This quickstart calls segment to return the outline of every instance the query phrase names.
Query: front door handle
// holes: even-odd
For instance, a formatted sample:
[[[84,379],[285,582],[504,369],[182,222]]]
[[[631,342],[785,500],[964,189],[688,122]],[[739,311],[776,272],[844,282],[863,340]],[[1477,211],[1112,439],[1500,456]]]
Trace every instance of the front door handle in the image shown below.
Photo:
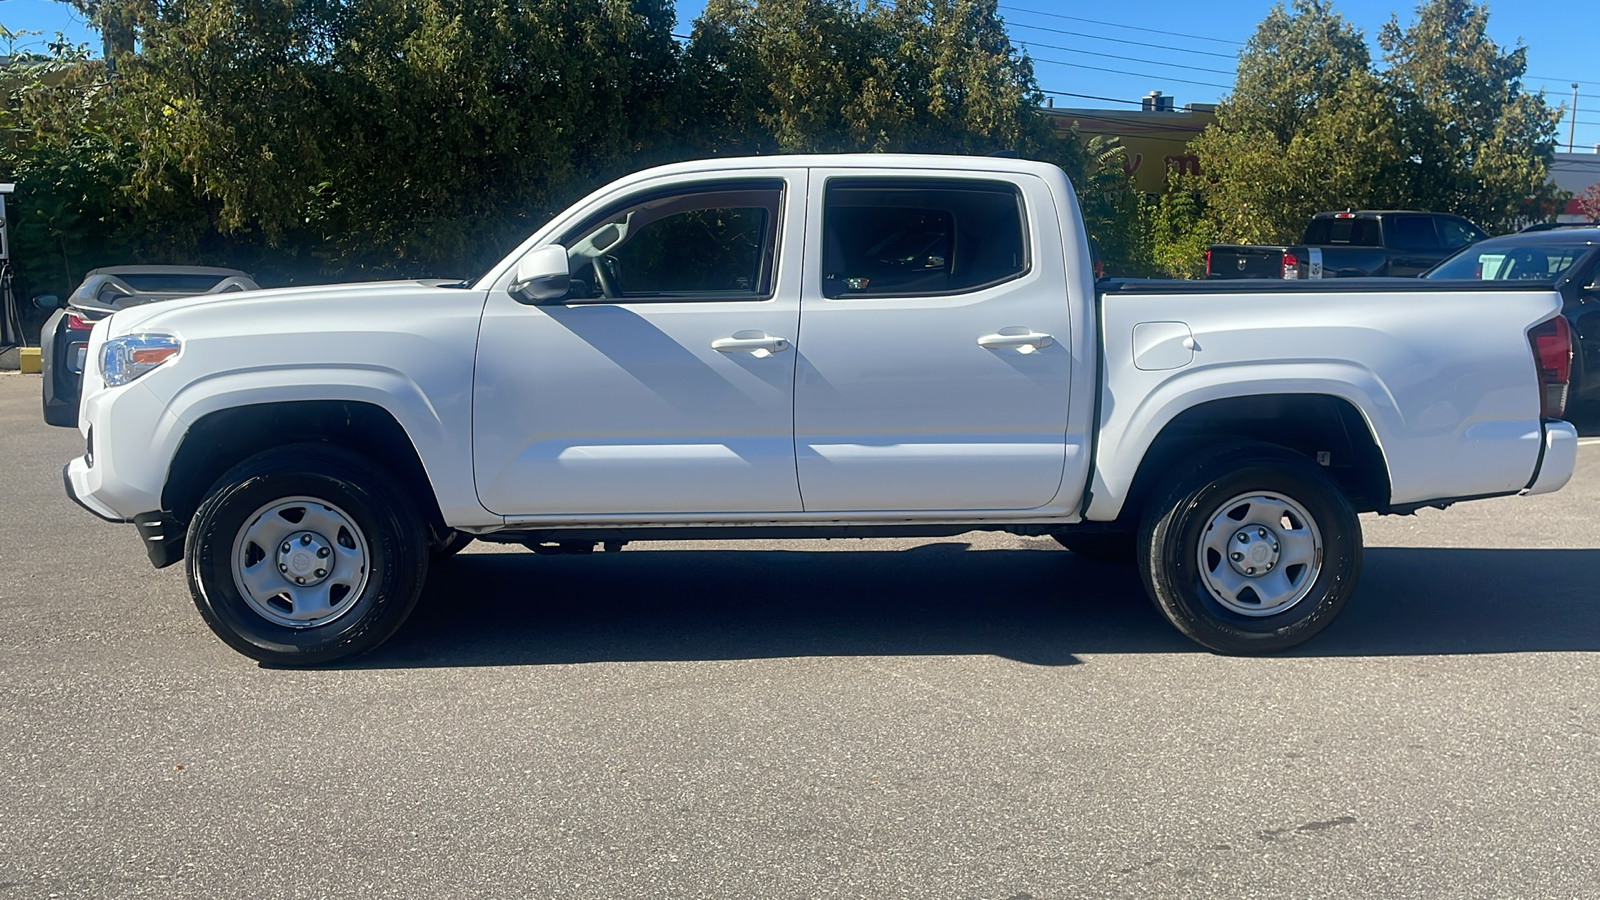
[[[977,339],[978,346],[988,349],[1016,348],[1019,353],[1030,353],[1053,344],[1054,340],[1052,335],[1045,333],[1038,333],[1029,328],[1019,327],[1008,327],[997,333],[982,336]]]
[[[716,339],[711,342],[712,349],[724,353],[749,353],[756,357],[761,358],[788,349],[790,343],[786,338],[768,335],[758,331],[740,331],[731,336]]]

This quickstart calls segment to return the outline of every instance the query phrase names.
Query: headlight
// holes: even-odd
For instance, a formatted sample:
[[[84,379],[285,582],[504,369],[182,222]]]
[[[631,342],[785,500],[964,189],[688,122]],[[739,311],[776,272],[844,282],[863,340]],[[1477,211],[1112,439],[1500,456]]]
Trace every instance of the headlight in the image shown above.
[[[178,354],[182,342],[174,336],[162,334],[133,334],[110,339],[103,343],[100,364],[102,377],[108,386],[119,386],[129,383],[161,365]]]

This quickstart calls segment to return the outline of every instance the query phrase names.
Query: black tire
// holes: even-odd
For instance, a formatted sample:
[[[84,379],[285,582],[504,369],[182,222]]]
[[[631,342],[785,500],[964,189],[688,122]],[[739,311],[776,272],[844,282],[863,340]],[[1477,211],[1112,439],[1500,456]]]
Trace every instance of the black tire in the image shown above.
[[[1278,652],[1306,641],[1328,626],[1349,601],[1358,580],[1362,563],[1362,540],[1359,518],[1342,491],[1319,466],[1299,454],[1270,445],[1252,444],[1228,448],[1204,458],[1189,475],[1173,479],[1157,491],[1143,518],[1137,551],[1148,593],[1155,604],[1174,626],[1196,642],[1219,653],[1244,655]],[[1236,499],[1258,491],[1292,500],[1308,514],[1321,538],[1320,568],[1302,573],[1312,581],[1296,589],[1305,593],[1279,612],[1263,615],[1242,615],[1218,599],[1203,573],[1202,549],[1213,519],[1240,505]],[[1214,571],[1227,562],[1214,554],[1206,557]]]
[[[476,540],[474,535],[465,532],[452,530],[444,542],[432,548],[431,557],[436,561],[446,559],[459,553]]]
[[[384,471],[356,453],[326,444],[297,444],[266,451],[235,466],[216,482],[189,523],[185,550],[186,570],[193,599],[206,624],[227,644],[247,656],[275,666],[313,666],[353,657],[377,647],[397,630],[414,608],[425,581],[429,556],[426,526],[404,489]],[[313,497],[338,508],[359,528],[366,544],[365,579],[353,601],[340,601],[343,611],[324,623],[292,628],[272,621],[252,607],[235,580],[232,559],[235,544],[252,515],[279,499]]]
[[[1068,530],[1052,534],[1055,540],[1075,555],[1097,561],[1121,564],[1131,564],[1137,559],[1137,533],[1132,531],[1091,531],[1079,532]]]

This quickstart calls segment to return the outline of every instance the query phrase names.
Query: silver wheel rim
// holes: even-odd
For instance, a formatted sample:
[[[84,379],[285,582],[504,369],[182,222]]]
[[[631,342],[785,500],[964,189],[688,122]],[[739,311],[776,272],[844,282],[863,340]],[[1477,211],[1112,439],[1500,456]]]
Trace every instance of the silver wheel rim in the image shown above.
[[[1324,545],[1317,524],[1303,506],[1291,498],[1272,492],[1254,492],[1234,497],[1215,509],[1201,538],[1198,553],[1201,580],[1209,594],[1228,611],[1253,618],[1280,614],[1307,597],[1323,567]]]
[[[353,609],[369,577],[369,553],[364,534],[347,513],[326,501],[311,497],[292,497],[266,504],[245,520],[232,547],[232,570],[235,583],[250,608],[267,621],[284,627],[300,629],[326,625]]]

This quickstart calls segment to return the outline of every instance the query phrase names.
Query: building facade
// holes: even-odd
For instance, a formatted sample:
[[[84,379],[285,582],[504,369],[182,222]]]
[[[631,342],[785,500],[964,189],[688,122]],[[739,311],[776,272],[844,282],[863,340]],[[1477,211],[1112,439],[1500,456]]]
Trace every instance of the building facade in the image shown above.
[[[1141,109],[1128,111],[1098,109],[1046,108],[1058,130],[1069,131],[1075,126],[1084,137],[1102,136],[1118,138],[1127,151],[1126,166],[1139,190],[1148,193],[1160,193],[1165,189],[1168,172],[1198,173],[1204,162],[1190,151],[1188,144],[1209,125],[1216,122],[1215,105],[1192,103],[1178,108],[1173,98],[1156,91],[1145,97]]]

